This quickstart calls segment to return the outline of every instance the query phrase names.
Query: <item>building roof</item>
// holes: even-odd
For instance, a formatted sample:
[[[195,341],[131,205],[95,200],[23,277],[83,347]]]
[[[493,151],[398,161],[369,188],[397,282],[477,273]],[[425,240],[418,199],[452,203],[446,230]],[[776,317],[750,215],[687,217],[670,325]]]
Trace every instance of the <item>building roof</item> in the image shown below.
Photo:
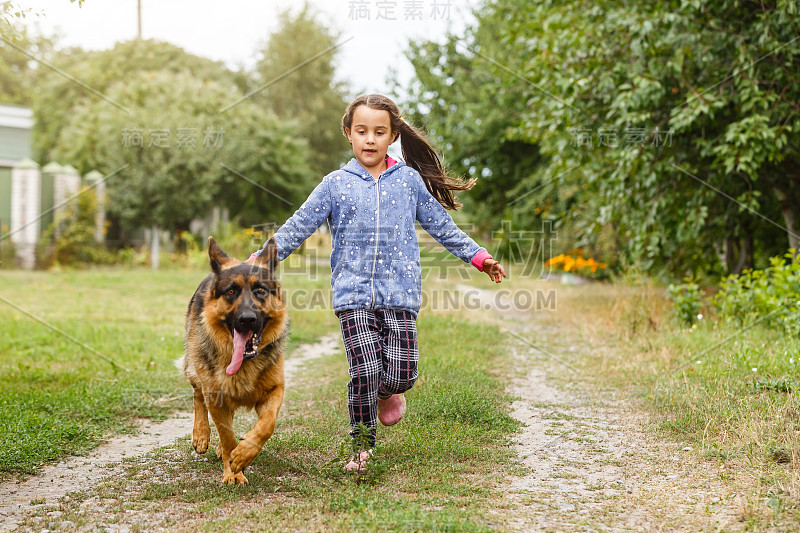
[[[31,109],[25,107],[0,104],[0,126],[12,128],[16,128],[30,130],[33,125],[33,113]]]

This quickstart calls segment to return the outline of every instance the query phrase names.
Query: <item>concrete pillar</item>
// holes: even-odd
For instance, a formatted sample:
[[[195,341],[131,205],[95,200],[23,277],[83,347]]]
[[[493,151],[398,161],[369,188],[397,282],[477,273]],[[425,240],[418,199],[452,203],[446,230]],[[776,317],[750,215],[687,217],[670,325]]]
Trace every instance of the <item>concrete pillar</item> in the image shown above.
[[[36,248],[39,241],[40,232],[41,202],[41,172],[38,164],[30,159],[23,159],[12,168],[11,205],[10,237],[15,246],[17,259],[21,267],[25,269],[34,269],[36,261]]]
[[[66,208],[66,202],[68,198],[72,198],[80,191],[81,183],[81,179],[76,169],[70,166],[62,167],[59,164],[59,170],[55,172],[54,191],[54,196],[55,204],[61,206],[56,209],[56,213],[62,213]]]

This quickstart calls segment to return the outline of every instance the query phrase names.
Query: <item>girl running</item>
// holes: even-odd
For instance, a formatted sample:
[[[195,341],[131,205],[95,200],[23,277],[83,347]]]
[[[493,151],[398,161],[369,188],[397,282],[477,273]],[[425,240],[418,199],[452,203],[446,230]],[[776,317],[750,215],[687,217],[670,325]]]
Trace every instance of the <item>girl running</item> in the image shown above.
[[[279,260],[283,260],[302,244],[321,224],[327,221],[332,239],[331,267],[334,311],[339,319],[349,366],[348,403],[352,437],[359,437],[359,423],[369,428],[369,449],[356,452],[344,468],[349,471],[361,470],[369,459],[376,437],[377,421],[388,427],[402,420],[406,410],[405,394],[417,380],[418,347],[416,321],[421,301],[420,251],[415,230],[415,221],[452,254],[487,274],[491,280],[499,284],[506,275],[502,266],[482,247],[458,228],[446,210],[460,208],[453,191],[470,190],[475,180],[465,182],[447,175],[440,160],[423,133],[404,121],[395,103],[384,95],[360,95],[348,107],[342,121],[342,131],[352,145],[354,157],[343,167],[324,177],[305,202],[274,235]],[[405,164],[387,156],[388,147],[400,137]]]

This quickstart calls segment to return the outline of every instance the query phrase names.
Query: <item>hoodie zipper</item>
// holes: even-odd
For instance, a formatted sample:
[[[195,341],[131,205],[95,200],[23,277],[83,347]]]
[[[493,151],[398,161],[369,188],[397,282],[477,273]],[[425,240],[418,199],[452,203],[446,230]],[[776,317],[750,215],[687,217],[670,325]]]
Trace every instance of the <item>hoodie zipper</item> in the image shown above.
[[[375,309],[375,294],[374,277],[376,268],[378,251],[379,228],[380,206],[379,181],[382,174],[375,180],[376,200],[376,231],[374,236],[375,240],[375,247],[373,264],[371,276],[371,289],[372,297],[371,308]]]

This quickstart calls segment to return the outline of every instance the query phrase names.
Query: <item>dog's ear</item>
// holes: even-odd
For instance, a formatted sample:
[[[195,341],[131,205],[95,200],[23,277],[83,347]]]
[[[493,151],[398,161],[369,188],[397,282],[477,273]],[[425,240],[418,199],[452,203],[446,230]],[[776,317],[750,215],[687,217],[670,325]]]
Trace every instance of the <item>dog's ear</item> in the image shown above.
[[[277,245],[274,235],[268,241],[265,247],[257,257],[254,263],[271,271],[275,269],[278,263],[277,252]]]
[[[220,274],[222,267],[232,260],[220,247],[210,235],[208,239],[209,244],[208,253],[209,253],[210,265],[213,271],[216,275]]]

